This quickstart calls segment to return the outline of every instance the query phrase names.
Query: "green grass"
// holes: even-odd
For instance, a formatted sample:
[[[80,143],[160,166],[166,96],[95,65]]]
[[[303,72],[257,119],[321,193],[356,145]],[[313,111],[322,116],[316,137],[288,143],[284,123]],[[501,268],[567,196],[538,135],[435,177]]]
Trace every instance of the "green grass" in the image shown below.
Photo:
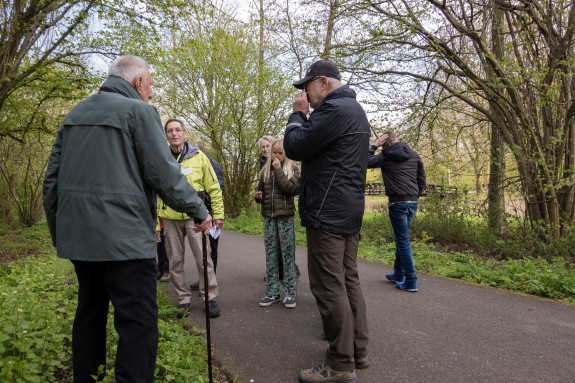
[[[420,209],[412,227],[412,246],[417,271],[450,277],[480,284],[553,299],[564,302],[575,303],[575,266],[571,259],[558,256],[552,246],[539,245],[539,253],[532,249],[530,243],[521,239],[513,241],[497,239],[482,229],[484,220],[464,213],[464,208],[452,209],[452,214],[448,214],[445,209],[440,206],[433,209]],[[361,259],[393,266],[395,254],[395,247],[391,225],[385,209],[365,213],[361,233],[361,238],[358,255]],[[225,225],[226,229],[263,237],[263,219],[257,210],[244,212],[235,220],[227,219]],[[296,214],[296,241],[298,245],[306,246],[305,229],[301,227],[299,218]],[[500,257],[507,251],[510,255],[522,248],[525,257]],[[494,258],[488,256],[488,249],[497,251]],[[542,257],[534,257],[546,248],[550,253],[544,253]]]
[[[0,382],[71,382],[71,332],[77,297],[77,286],[75,274],[71,262],[57,258],[49,240],[49,235],[45,222],[31,228],[13,228],[0,224],[0,252],[5,260],[17,259],[0,263]],[[203,383],[208,381],[206,344],[203,331],[193,328],[189,321],[175,320],[176,307],[162,289],[158,289],[159,321],[159,344],[155,380],[159,382],[182,382]],[[109,312],[108,331],[107,379],[113,378],[113,363],[116,351],[117,335],[113,328],[113,309]],[[216,377],[220,372],[214,368]]]
[[[76,301],[77,288],[75,276],[71,262],[56,258],[45,222],[30,228],[15,228],[0,224],[0,314],[0,381],[27,382],[71,382],[71,329]],[[515,238],[495,238],[485,232],[483,219],[468,212],[464,206],[455,209],[453,201],[425,207],[424,203],[412,226],[414,259],[418,271],[440,275],[571,303],[575,303],[575,268],[572,257],[573,238],[567,238],[550,246],[526,235]],[[192,327],[188,321],[179,321],[174,318],[175,306],[160,288],[158,294],[160,339],[157,362],[156,381],[169,382],[207,382],[206,352],[203,332]],[[358,256],[365,260],[391,265],[394,259],[395,248],[390,224],[385,208],[365,213]],[[244,212],[236,219],[227,219],[224,228],[263,237],[263,220],[258,210]],[[109,378],[113,377],[113,364],[117,337],[112,325],[113,319],[111,310],[108,331],[109,344],[107,373]],[[296,214],[296,243],[306,246],[305,233]],[[490,247],[499,254],[523,254],[526,256],[506,256],[490,257],[484,250]],[[558,256],[563,253],[568,257]]]

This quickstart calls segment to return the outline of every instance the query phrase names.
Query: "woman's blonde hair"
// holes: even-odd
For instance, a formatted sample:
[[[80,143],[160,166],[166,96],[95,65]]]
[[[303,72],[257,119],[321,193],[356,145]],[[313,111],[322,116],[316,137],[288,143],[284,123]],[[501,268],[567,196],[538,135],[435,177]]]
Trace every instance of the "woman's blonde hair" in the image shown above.
[[[271,173],[272,165],[271,165],[274,159],[272,153],[274,147],[279,145],[283,149],[283,139],[277,139],[272,142],[269,155],[265,164],[259,174],[261,178],[262,174],[265,182],[267,182]],[[294,173],[293,168],[293,161],[286,156],[285,160],[282,164],[282,169],[289,179],[293,177]]]

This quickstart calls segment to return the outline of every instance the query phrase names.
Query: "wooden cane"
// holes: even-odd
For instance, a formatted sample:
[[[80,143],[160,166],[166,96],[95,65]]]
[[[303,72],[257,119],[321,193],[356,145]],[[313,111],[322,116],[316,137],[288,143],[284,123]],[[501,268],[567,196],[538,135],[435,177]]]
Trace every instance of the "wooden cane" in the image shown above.
[[[212,372],[211,342],[211,339],[209,310],[208,277],[207,263],[207,235],[202,231],[202,248],[203,254],[204,282],[205,310],[206,322],[207,344],[207,358],[209,377],[209,382],[213,383]]]

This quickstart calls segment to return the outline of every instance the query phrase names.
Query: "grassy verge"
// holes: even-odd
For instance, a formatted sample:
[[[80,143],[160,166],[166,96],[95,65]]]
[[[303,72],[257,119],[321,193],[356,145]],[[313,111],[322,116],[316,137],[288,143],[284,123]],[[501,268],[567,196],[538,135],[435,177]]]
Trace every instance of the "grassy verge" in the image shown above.
[[[476,219],[470,219],[461,214],[451,217],[446,213],[436,216],[423,208],[414,221],[412,243],[416,270],[423,272],[455,278],[480,284],[553,299],[564,302],[575,303],[575,266],[571,260],[556,255],[554,250],[545,257],[535,257],[536,251],[526,252],[524,257],[488,257],[485,249],[493,243],[494,239],[482,237]],[[359,250],[359,257],[369,261],[392,265],[395,257],[395,247],[391,225],[385,209],[365,213],[364,217]],[[262,218],[257,211],[244,212],[235,220],[227,219],[225,225],[227,229],[249,234],[263,236],[263,223]],[[497,244],[497,254],[508,252],[517,253],[518,241],[500,240]],[[296,241],[298,245],[306,246],[305,229],[299,225],[299,217],[296,216]],[[447,236],[453,236],[453,242],[446,241]],[[529,243],[522,242],[521,246],[528,247]],[[436,233],[442,241],[437,241],[435,237]],[[436,220],[437,216],[442,219],[443,223]],[[481,241],[485,241],[482,248]]]
[[[3,261],[0,266],[0,382],[71,382],[71,330],[76,305],[77,287],[74,270],[70,262],[55,257],[46,225],[40,224],[31,228],[16,229],[0,225],[0,252]],[[189,322],[175,320],[175,307],[162,290],[158,288],[159,322],[160,337],[155,380],[159,382],[208,382],[206,344],[201,330],[188,326]],[[113,363],[116,351],[117,335],[113,328],[113,313],[111,309],[108,324],[108,355],[107,378],[113,378]],[[215,381],[222,382],[229,380],[215,368]]]

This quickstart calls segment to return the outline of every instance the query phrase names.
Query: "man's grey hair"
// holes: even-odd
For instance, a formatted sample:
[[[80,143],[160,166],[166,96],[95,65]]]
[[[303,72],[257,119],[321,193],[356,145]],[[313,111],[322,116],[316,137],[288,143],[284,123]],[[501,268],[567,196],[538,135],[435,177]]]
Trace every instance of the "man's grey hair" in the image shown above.
[[[262,141],[265,140],[269,141],[271,147],[271,145],[275,140],[275,138],[273,136],[265,135],[258,140],[258,146],[261,146]]]
[[[334,78],[328,77],[327,76],[328,82],[328,83],[331,89],[336,89],[342,86],[342,85],[341,81]]]
[[[169,118],[164,125],[164,130],[166,134],[167,132],[167,127],[169,123],[174,122],[178,122],[181,126],[182,130],[185,132],[189,132],[189,130],[183,120],[179,118]]]
[[[120,77],[127,81],[131,83],[136,77],[141,76],[145,76],[149,72],[150,68],[149,64],[143,59],[137,56],[133,55],[123,55],[116,58],[112,63],[110,67],[108,72],[108,76],[115,76]]]

